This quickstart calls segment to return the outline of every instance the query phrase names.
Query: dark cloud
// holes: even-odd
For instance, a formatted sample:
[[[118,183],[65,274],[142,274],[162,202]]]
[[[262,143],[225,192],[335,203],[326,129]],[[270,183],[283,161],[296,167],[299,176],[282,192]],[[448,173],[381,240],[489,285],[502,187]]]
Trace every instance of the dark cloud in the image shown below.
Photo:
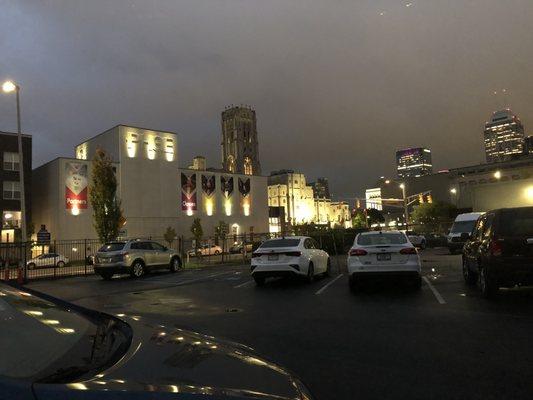
[[[431,147],[437,170],[482,161],[482,125],[494,109],[509,105],[520,115],[528,130],[533,121],[531,75],[533,56],[528,46],[533,40],[533,2],[526,0],[462,0],[414,2],[410,8],[400,1],[387,0],[345,1],[277,0],[103,1],[49,1],[0,0],[0,49],[0,78],[11,77],[23,85],[23,128],[34,135],[34,166],[60,155],[73,155],[73,145],[120,122],[180,132],[180,163],[186,166],[193,155],[206,154],[211,165],[219,165],[220,113],[226,104],[253,104],[259,116],[261,160],[265,171],[290,167],[306,173],[310,179],[320,175],[329,176],[336,195],[353,196],[380,176],[394,174],[394,152],[398,147],[422,145]],[[14,129],[13,99],[0,97],[0,129]]]

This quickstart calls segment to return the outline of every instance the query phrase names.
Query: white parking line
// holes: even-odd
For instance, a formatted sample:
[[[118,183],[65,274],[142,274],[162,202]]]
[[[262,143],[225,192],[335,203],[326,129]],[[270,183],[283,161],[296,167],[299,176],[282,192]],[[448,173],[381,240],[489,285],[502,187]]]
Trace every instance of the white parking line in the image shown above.
[[[316,292],[315,291],[315,295],[319,295],[325,291],[328,287],[343,276],[343,274],[340,274],[329,282]]]
[[[441,295],[437,290],[425,276],[423,278],[424,282],[425,281],[437,300],[440,304],[446,304],[446,302]]]
[[[247,281],[238,285],[234,286],[235,289],[243,287],[248,285],[252,283],[254,281],[248,280],[250,281]]]

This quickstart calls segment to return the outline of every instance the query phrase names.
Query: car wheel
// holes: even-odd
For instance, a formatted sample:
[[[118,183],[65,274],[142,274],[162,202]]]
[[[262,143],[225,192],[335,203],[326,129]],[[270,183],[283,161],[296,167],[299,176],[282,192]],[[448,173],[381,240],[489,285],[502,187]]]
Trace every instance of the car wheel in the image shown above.
[[[265,278],[263,277],[255,276],[253,277],[257,286],[264,286],[265,282]]]
[[[327,277],[331,275],[331,261],[329,257],[328,256],[327,263],[327,267],[325,272],[324,275],[325,276]]]
[[[494,281],[486,267],[481,267],[479,275],[479,283],[482,295],[486,298],[491,298],[495,296],[498,290],[498,286]]]
[[[215,250],[214,254],[217,255],[221,254],[220,253],[220,251],[219,250]]]
[[[59,268],[63,268],[65,266],[65,262],[61,261],[60,260],[57,264],[58,269]]]
[[[143,276],[145,273],[145,267],[142,261],[138,260],[133,263],[130,275],[135,278],[139,278]]]
[[[107,280],[111,280],[114,274],[110,272],[100,272],[99,275],[103,278],[101,279]]]
[[[478,279],[477,274],[473,272],[470,268],[466,259],[463,259],[462,268],[463,276],[464,280],[467,285],[472,286],[476,284]]]
[[[311,261],[308,267],[307,277],[307,281],[308,283],[312,283],[314,280],[314,266],[312,262]]]
[[[175,272],[179,269],[181,268],[181,262],[179,258],[177,257],[173,257],[170,263],[170,270],[171,272]]]
[[[32,270],[33,269],[37,266],[36,265],[35,263],[29,263],[28,265],[28,269]]]

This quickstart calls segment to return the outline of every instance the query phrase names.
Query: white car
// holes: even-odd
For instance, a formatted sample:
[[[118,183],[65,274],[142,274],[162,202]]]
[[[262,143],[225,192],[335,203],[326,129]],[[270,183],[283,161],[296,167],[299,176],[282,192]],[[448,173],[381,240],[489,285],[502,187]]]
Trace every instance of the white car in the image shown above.
[[[58,267],[60,268],[65,266],[69,262],[68,258],[62,255],[55,253],[44,253],[36,257],[27,261],[27,265],[28,269],[40,268],[49,267]]]
[[[192,257],[193,256],[202,256],[217,255],[222,254],[222,249],[220,246],[212,244],[203,244],[205,245],[201,245],[198,249],[192,249],[188,251],[188,255]]]
[[[252,253],[251,266],[252,275],[257,285],[260,286],[264,284],[266,278],[272,277],[291,276],[299,276],[304,277],[310,282],[314,281],[314,276],[318,274],[329,275],[331,268],[330,259],[328,253],[320,249],[315,240],[309,237],[297,236],[290,236],[264,241],[256,251]]]
[[[408,230],[407,234],[409,241],[416,247],[421,249],[425,249],[426,247],[426,240],[425,236],[420,234],[416,234],[415,232],[409,231]]]
[[[417,250],[404,233],[399,231],[381,232],[364,232],[357,235],[353,245],[349,252],[347,263],[350,286],[353,291],[357,291],[361,283],[365,278],[378,277],[390,277],[407,278],[413,282],[418,290],[421,286],[421,263]]]

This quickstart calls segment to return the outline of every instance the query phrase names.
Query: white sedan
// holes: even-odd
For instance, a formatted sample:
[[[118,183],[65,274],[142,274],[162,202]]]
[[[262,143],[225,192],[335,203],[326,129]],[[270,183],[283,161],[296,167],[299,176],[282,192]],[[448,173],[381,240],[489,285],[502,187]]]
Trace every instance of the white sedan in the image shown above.
[[[45,253],[27,261],[27,265],[28,269],[40,268],[51,267],[58,267],[60,268],[65,266],[69,262],[68,258],[62,255],[55,253]]]
[[[421,286],[421,263],[417,250],[404,233],[399,231],[380,232],[364,232],[357,235],[353,245],[349,252],[347,263],[349,276],[350,287],[355,291],[360,287],[360,283],[366,278],[377,277],[391,277],[406,278],[412,281],[418,290]]]
[[[295,236],[283,237],[265,241],[256,251],[252,253],[251,266],[252,275],[257,285],[260,286],[264,284],[266,278],[272,277],[293,276],[305,277],[308,282],[312,282],[316,274],[322,274],[327,275],[330,273],[331,265],[328,253],[320,249],[315,240],[309,237]]]

